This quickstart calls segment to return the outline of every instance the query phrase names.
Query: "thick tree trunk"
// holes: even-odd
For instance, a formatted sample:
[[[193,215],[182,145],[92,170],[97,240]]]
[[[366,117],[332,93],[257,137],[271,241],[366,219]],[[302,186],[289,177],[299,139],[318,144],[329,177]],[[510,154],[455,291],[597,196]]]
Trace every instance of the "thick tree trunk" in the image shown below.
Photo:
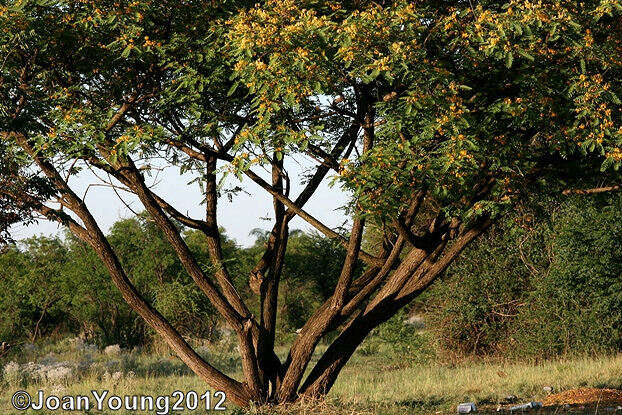
[[[307,323],[294,343],[290,351],[286,365],[286,371],[278,393],[278,401],[283,402],[293,401],[297,395],[297,390],[305,370],[319,341],[331,326],[335,318],[339,316],[350,288],[355,265],[358,258],[364,224],[364,220],[356,219],[354,223],[345,262],[334,293],[330,300],[331,304],[325,310],[321,317]]]
[[[255,275],[259,277],[260,313],[260,330],[257,345],[257,353],[259,364],[259,370],[262,380],[264,400],[272,400],[280,383],[281,367],[280,361],[276,364],[274,357],[278,303],[278,292],[284,264],[285,255],[289,234],[289,229],[284,204],[275,197],[273,202],[275,217],[275,224],[269,240],[267,249],[272,253],[268,256],[259,261],[269,263],[268,272],[264,275],[260,273]],[[283,162],[274,153],[272,167],[272,187],[281,194],[287,195],[289,189],[284,187],[284,177]]]
[[[485,218],[466,232],[455,241],[445,254],[432,263],[429,259],[421,263],[412,271],[410,279],[394,278],[394,281],[401,280],[402,284],[388,284],[393,286],[391,290],[382,290],[361,314],[350,321],[339,336],[333,342],[317,363],[300,389],[300,395],[317,397],[326,394],[333,385],[341,371],[354,352],[369,333],[376,327],[385,322],[430,286],[471,242],[485,231],[492,223],[489,219]],[[444,243],[440,242],[435,253],[440,254],[444,249]],[[399,268],[396,272],[399,277]]]
[[[354,318],[351,322],[328,348],[317,363],[300,389],[300,394],[305,396],[318,397],[325,395],[330,390],[344,366],[369,333],[376,327],[386,321],[398,311],[401,307],[408,302],[395,303],[391,308],[384,309],[359,318]]]

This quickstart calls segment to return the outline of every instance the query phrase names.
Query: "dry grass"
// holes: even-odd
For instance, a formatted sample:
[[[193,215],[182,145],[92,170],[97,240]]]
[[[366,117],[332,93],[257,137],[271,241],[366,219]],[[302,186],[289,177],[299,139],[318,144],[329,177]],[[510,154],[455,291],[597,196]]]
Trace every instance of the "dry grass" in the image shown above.
[[[580,388],[576,389],[572,389],[548,396],[544,400],[544,406],[550,406],[564,404],[578,405],[605,406],[622,405],[622,390],[616,389],[609,389],[605,388],[601,389],[595,388]]]
[[[541,400],[545,397],[544,386],[552,386],[556,392],[582,387],[622,389],[622,355],[607,357],[589,357],[536,363],[464,362],[456,365],[435,363],[413,363],[396,356],[380,352],[373,354],[357,353],[344,370],[327,399],[314,402],[303,402],[283,407],[254,409],[244,412],[230,408],[229,413],[248,413],[265,415],[280,414],[386,414],[454,412],[457,402],[473,401],[480,405],[494,405],[508,395],[515,395],[524,401]],[[55,345],[44,350],[22,354],[12,366],[36,362],[50,368],[71,367],[71,377],[8,376],[5,372],[0,381],[0,414],[18,413],[10,407],[10,397],[14,391],[22,389],[32,394],[41,388],[46,394],[67,395],[90,395],[90,391],[106,389],[117,395],[156,395],[169,394],[176,390],[204,392],[207,388],[203,382],[187,370],[178,359],[156,355],[123,351],[119,356],[110,356],[100,351],[67,349]],[[223,351],[222,347],[204,350],[204,354],[223,369],[239,377],[239,363],[233,351]],[[118,411],[114,414],[136,414],[132,412]],[[4,361],[1,366],[7,366],[8,362]]]
[[[392,369],[390,365],[371,367],[362,359],[358,359],[345,369],[332,391],[331,395],[338,397],[346,404],[377,403],[391,404],[407,408],[426,410],[453,410],[458,402],[475,402],[479,404],[496,404],[509,395],[515,395],[524,401],[541,400],[546,396],[543,386],[552,386],[555,392],[584,386],[599,387],[622,388],[622,354],[614,357],[583,358],[535,363],[481,363],[465,362],[451,367],[435,364]],[[364,366],[369,370],[362,370]]]

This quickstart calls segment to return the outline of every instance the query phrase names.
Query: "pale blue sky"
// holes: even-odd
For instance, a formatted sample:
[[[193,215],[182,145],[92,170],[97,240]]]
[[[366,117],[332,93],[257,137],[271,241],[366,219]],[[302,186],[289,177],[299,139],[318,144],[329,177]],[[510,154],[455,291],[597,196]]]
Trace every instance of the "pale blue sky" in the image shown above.
[[[240,245],[247,246],[254,242],[254,238],[248,234],[253,228],[271,229],[272,222],[259,219],[265,217],[272,217],[272,200],[268,193],[248,179],[244,179],[241,185],[238,179],[232,176],[228,180],[229,185],[239,185],[249,193],[238,193],[230,203],[227,197],[220,198],[218,215],[219,225],[225,228],[228,236],[234,238]],[[159,175],[160,182],[153,190],[181,211],[197,218],[202,218],[204,206],[200,204],[201,195],[197,184],[187,184],[193,177],[189,175],[180,176],[178,168],[169,167]],[[336,185],[332,188],[328,185],[329,175],[305,207],[307,211],[330,227],[342,226],[348,218],[340,208],[347,202],[348,196]],[[117,197],[113,190],[107,187],[90,187],[85,199],[88,206],[102,228],[106,231],[118,219],[131,217],[132,214]],[[28,226],[18,225],[13,228],[12,232],[14,239],[21,239],[40,234],[49,235],[62,234],[63,230],[57,224],[39,220],[38,224]],[[292,186],[290,198],[295,199],[303,187],[299,183],[300,172],[312,165],[310,160],[303,160],[300,164],[290,163],[286,166],[291,178]],[[69,181],[75,192],[82,196],[90,183],[102,183],[89,172],[85,171]],[[135,211],[143,210],[139,201],[127,193],[119,192]],[[290,229],[312,229],[304,221],[297,217],[291,221]],[[269,180],[269,173],[255,168],[256,172]]]

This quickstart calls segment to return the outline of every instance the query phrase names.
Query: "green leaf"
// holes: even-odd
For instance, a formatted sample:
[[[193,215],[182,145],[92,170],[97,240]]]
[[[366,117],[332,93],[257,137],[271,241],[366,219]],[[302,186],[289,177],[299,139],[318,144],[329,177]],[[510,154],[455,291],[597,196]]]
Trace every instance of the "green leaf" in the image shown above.
[[[129,55],[133,47],[129,45],[122,51],[121,56],[123,58],[127,58]]]
[[[596,143],[592,141],[590,145],[589,146],[588,150],[591,152],[593,152],[595,148],[596,144]]]
[[[519,54],[527,59],[531,61],[533,61],[535,60],[533,56],[521,49],[521,50],[518,51]]]

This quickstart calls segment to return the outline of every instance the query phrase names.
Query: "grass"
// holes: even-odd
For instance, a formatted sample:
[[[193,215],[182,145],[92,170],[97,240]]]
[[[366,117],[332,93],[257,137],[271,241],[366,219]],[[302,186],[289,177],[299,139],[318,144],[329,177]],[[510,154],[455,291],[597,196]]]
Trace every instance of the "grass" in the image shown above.
[[[547,394],[543,390],[543,386],[551,386],[557,391],[584,386],[622,388],[622,354],[614,357],[588,357],[536,363],[484,362],[465,362],[450,366],[438,364],[415,365],[403,368],[392,368],[390,364],[381,364],[371,365],[365,358],[357,357],[346,367],[332,390],[332,395],[340,398],[343,403],[358,405],[365,404],[393,406],[412,409],[453,411],[458,402],[475,402],[479,404],[496,404],[509,395],[514,395],[525,401],[540,400]]]
[[[622,355],[605,357],[586,357],[540,362],[465,361],[457,364],[443,363],[433,360],[410,359],[408,355],[394,353],[383,347],[356,353],[343,371],[328,398],[319,402],[305,402],[285,408],[251,410],[250,413],[333,414],[386,414],[454,412],[456,404],[470,400],[480,405],[494,405],[508,395],[517,395],[522,401],[541,400],[545,395],[543,386],[551,386],[557,391],[580,387],[599,387],[622,388]],[[124,351],[118,355],[110,355],[84,345],[65,341],[29,350],[11,357],[19,366],[13,365],[13,372],[4,371],[0,386],[0,414],[51,414],[59,411],[19,412],[11,408],[10,397],[15,391],[23,389],[34,395],[40,388],[47,395],[90,395],[90,391],[107,389],[114,395],[156,395],[169,394],[176,390],[204,392],[208,387],[178,360],[166,353],[147,353],[139,351]],[[212,362],[235,377],[240,377],[240,365],[232,345],[221,345],[201,347],[200,351]],[[116,411],[115,414],[135,414],[135,411]],[[27,369],[27,361],[40,364],[36,368],[32,365]],[[227,413],[243,413],[231,407]]]

